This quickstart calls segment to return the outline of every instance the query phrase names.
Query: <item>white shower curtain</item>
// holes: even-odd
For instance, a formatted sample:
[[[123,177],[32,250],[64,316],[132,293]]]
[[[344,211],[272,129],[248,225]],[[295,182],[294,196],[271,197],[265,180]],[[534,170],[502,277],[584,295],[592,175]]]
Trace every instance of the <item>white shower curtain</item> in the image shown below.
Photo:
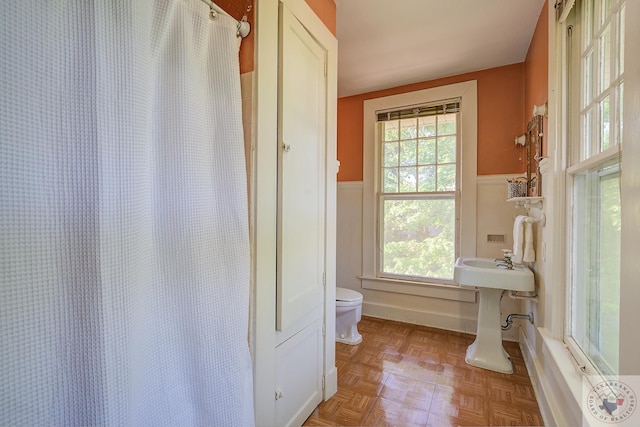
[[[0,425],[170,425],[247,426],[253,424],[252,370],[247,341],[249,294],[249,254],[246,182],[243,152],[237,37],[234,20],[222,15],[210,20],[208,7],[199,0],[22,0],[3,3],[0,15]]]

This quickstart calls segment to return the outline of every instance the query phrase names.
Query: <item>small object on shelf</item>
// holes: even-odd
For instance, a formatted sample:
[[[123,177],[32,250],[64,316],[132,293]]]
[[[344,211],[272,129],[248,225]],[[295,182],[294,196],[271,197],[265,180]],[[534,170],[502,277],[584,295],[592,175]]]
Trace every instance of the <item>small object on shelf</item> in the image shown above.
[[[510,199],[516,197],[523,197],[527,196],[527,179],[523,177],[519,177],[515,178],[507,179],[507,198]]]

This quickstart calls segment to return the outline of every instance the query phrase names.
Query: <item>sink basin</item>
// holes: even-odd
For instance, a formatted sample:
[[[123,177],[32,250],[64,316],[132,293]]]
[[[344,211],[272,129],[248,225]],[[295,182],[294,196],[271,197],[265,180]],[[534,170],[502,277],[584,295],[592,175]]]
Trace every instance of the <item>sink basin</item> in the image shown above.
[[[498,268],[495,260],[486,258],[466,257],[461,257],[457,259],[454,268],[454,282],[461,285],[517,291],[522,291],[526,292],[534,290],[534,276],[532,271],[525,266],[514,266],[512,271],[505,268]]]
[[[524,266],[514,266],[512,270],[498,267],[496,261],[492,259],[471,257],[461,257],[456,260],[454,268],[454,282],[460,285],[473,286],[478,287],[479,298],[478,317],[476,339],[467,349],[465,360],[468,364],[478,367],[508,374],[513,373],[513,366],[508,354],[502,345],[501,314],[500,306],[502,294],[505,290],[526,292],[534,290],[534,277],[532,271]]]

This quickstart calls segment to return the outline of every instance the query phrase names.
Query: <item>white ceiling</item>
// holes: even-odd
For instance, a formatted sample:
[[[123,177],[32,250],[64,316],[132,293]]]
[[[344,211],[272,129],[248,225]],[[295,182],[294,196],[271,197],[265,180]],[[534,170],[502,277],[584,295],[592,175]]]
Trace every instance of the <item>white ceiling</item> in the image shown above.
[[[524,61],[544,0],[336,0],[337,11],[338,65],[338,96],[342,97],[377,90],[516,63]]]

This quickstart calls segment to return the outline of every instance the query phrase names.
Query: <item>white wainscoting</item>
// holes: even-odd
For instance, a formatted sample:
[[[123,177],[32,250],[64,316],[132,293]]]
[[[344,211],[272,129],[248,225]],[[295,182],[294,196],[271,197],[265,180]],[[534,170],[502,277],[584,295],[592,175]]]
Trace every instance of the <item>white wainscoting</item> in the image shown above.
[[[438,296],[420,296],[363,288],[361,279],[362,271],[362,195],[363,187],[362,182],[339,182],[337,194],[337,286],[352,289],[364,294],[363,315],[476,334],[478,303],[438,298]],[[515,209],[514,203],[506,202],[507,194],[506,179],[515,175],[494,175],[492,176],[478,176],[477,181],[477,256],[494,258],[502,255],[501,249],[513,246],[512,234],[514,217],[522,211]],[[505,297],[502,304],[503,322],[507,314],[521,312],[521,305],[518,301]],[[519,326],[517,321],[515,327],[508,331],[503,332],[504,339],[517,341],[519,336]],[[505,234],[505,243],[487,243],[487,234]]]
[[[582,393],[582,378],[562,341],[553,338],[545,328],[535,328],[537,340],[540,344],[539,348],[532,347],[532,341],[526,338],[525,334],[521,334],[520,346],[536,395],[545,426],[582,426],[582,407],[584,407],[584,397]]]

